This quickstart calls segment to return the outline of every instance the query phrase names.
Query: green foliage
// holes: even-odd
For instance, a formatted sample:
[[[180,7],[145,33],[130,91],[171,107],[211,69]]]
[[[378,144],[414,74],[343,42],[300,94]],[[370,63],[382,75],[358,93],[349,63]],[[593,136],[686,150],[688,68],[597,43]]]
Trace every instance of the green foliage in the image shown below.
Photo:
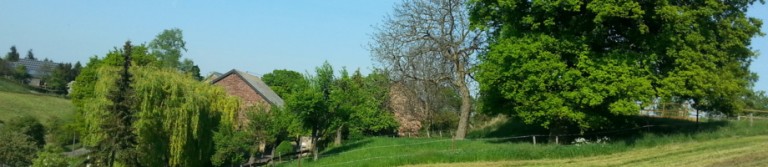
[[[275,150],[275,153],[277,153],[276,157],[277,156],[288,153],[294,152],[294,150],[295,150],[293,145],[292,142],[286,141],[282,141],[284,142],[279,143]]]
[[[13,74],[14,78],[17,80],[23,81],[31,77],[31,76],[27,71],[27,67],[23,65],[19,65],[14,69]]]
[[[175,28],[173,29],[167,29],[162,32],[155,37],[149,44],[149,48],[151,49],[153,55],[157,56],[160,66],[163,67],[180,68],[180,59],[182,55],[182,51],[186,51],[186,43],[183,39],[182,29]]]
[[[33,51],[32,53],[32,49],[28,50],[28,51],[27,55],[25,59],[33,60],[37,60],[34,56]]]
[[[271,72],[263,75],[261,79],[277,94],[283,98],[286,98],[306,87],[310,84],[308,82],[301,73],[295,71],[285,70],[274,70]]]
[[[49,75],[42,77],[46,84],[46,88],[55,93],[62,94],[67,93],[67,85],[70,81],[74,81],[76,77],[79,73],[81,67],[78,62],[74,68],[71,63],[67,63],[59,64],[52,69]]]
[[[694,100],[694,108],[728,114],[738,111],[744,104],[741,100],[754,80],[754,74],[749,71],[749,62],[756,54],[748,46],[752,37],[760,34],[761,20],[745,16],[746,8],[755,1],[699,2],[694,3],[682,2],[588,1],[572,0],[560,2],[536,1],[505,1],[477,0],[471,3],[471,20],[474,27],[491,31],[492,39],[487,52],[482,55],[476,73],[482,96],[483,109],[487,112],[509,114],[521,118],[527,123],[553,128],[576,124],[581,130],[605,128],[612,117],[636,114],[641,107],[636,103],[647,104],[658,97],[684,101]]]
[[[248,153],[252,152],[251,148],[252,148],[254,143],[253,139],[249,138],[248,131],[239,130],[235,129],[233,125],[226,125],[222,124],[222,125],[218,127],[218,131],[214,132],[215,150],[215,154],[212,155],[211,160],[212,164],[216,166],[225,166],[238,165],[244,163],[248,157]]]
[[[143,164],[151,164],[177,166],[205,166],[210,163],[210,159],[201,157],[212,157],[214,150],[213,132],[216,127],[234,124],[235,114],[239,107],[238,99],[228,96],[224,90],[183,75],[171,69],[159,70],[151,68],[139,68],[134,70],[136,80],[134,87],[138,99],[137,103],[138,113],[134,128],[139,137],[137,148],[142,152],[149,153],[142,160]]]
[[[44,126],[35,118],[30,116],[21,116],[14,119],[8,120],[4,126],[3,125],[4,130],[7,130],[21,133],[29,137],[30,140],[35,143],[35,146],[42,148],[45,144],[45,135],[46,130]]]
[[[192,60],[188,59],[184,59],[184,60],[180,65],[179,67],[180,71],[192,76],[195,79],[202,82],[203,78],[200,74],[200,70],[198,66],[194,64],[194,63]]]
[[[37,154],[37,158],[33,161],[32,166],[35,167],[58,167],[69,166],[68,162],[68,158],[64,155],[61,153],[63,153],[63,149],[61,147],[53,145],[46,145],[43,151],[38,152]]]
[[[131,75],[129,84],[134,93],[125,100],[129,102],[127,106],[132,114],[128,116],[132,120],[129,128],[136,137],[134,151],[125,156],[138,156],[138,163],[149,166],[209,166],[214,152],[214,132],[221,126],[234,125],[235,114],[239,107],[237,99],[228,96],[226,92],[220,88],[196,80],[187,75],[181,74],[177,69],[156,67],[156,58],[148,53],[146,47],[136,46],[126,50],[131,50],[131,65],[129,71]],[[93,147],[104,141],[110,133],[102,126],[112,121],[110,110],[115,104],[111,99],[119,87],[115,84],[120,79],[121,73],[119,66],[123,66],[124,57],[120,55],[121,50],[114,50],[101,59],[93,57],[77,78],[72,95],[73,103],[77,106],[84,130],[83,142],[87,146]]]
[[[0,76],[8,76],[12,75],[13,71],[10,66],[9,62],[0,58]]]
[[[15,62],[19,60],[20,58],[20,56],[15,46],[13,46],[10,48],[10,52],[7,53],[5,57],[5,60],[9,62]]]
[[[0,129],[0,163],[7,165],[14,166],[27,166],[31,165],[37,151],[38,147],[34,141],[28,136],[22,133],[17,132],[12,130],[4,129]]]
[[[768,96],[765,91],[754,91],[748,96],[747,96],[745,100],[747,108],[759,110],[768,110]]]

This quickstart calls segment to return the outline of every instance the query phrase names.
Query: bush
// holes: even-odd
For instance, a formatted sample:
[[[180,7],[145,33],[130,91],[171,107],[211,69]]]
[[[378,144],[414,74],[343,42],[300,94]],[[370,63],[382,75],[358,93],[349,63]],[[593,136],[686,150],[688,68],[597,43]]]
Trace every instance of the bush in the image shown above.
[[[294,147],[292,143],[293,142],[286,141],[284,141],[280,143],[275,150],[276,155],[278,156],[283,154],[290,153],[294,151]]]
[[[15,131],[11,131],[7,129],[2,129],[0,132],[0,163],[11,166],[29,166],[34,158],[38,148],[32,140],[26,135]]]
[[[36,119],[30,116],[22,116],[15,119],[11,119],[4,127],[6,130],[11,131],[18,132],[27,136],[33,141],[38,148],[40,148],[45,145],[45,127]]]
[[[34,167],[59,167],[68,166],[68,159],[62,154],[63,150],[62,148],[56,145],[46,145],[44,151],[38,152],[37,157],[34,161],[32,165]]]

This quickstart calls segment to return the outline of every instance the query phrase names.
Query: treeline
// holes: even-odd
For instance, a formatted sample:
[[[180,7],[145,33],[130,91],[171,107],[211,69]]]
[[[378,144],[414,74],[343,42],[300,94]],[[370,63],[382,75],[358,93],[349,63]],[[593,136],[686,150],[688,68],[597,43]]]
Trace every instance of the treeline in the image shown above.
[[[263,76],[263,80],[285,100],[285,106],[267,106],[259,105],[248,108],[241,108],[241,103],[238,99],[227,94],[222,88],[200,80],[199,71],[189,60],[180,61],[183,44],[180,29],[164,31],[148,45],[134,45],[128,42],[120,49],[113,50],[104,57],[93,57],[82,70],[73,87],[72,100],[77,108],[78,119],[74,123],[81,134],[81,144],[93,152],[88,163],[104,166],[220,166],[240,165],[252,158],[270,157],[277,153],[301,152],[301,137],[309,137],[313,156],[317,159],[320,149],[333,145],[340,145],[344,139],[357,138],[369,135],[394,134],[398,125],[392,113],[388,112],[387,105],[390,82],[386,73],[378,70],[364,76],[359,70],[350,73],[344,68],[337,71],[327,62],[315,70],[315,74],[302,74],[294,71],[276,70]],[[246,115],[245,121],[240,120],[240,114]],[[178,45],[152,45],[161,43]]]
[[[338,71],[338,76],[331,65],[326,62],[321,66],[316,68],[314,75],[310,74],[303,75],[296,71],[284,70],[276,70],[263,76],[263,81],[286,101],[284,107],[273,106],[268,109],[257,107],[251,109],[248,113],[249,122],[245,124],[241,130],[231,129],[223,129],[216,133],[218,151],[213,157],[213,165],[235,165],[243,163],[251,156],[275,157],[281,154],[298,152],[311,150],[316,160],[319,155],[319,151],[329,146],[340,145],[344,139],[375,135],[394,134],[398,125],[393,115],[388,109],[388,99],[389,81],[385,73],[381,71],[375,71],[367,75],[362,75],[358,69],[351,74],[344,68]],[[311,147],[304,151],[300,146],[302,137],[309,137]],[[257,149],[263,145],[265,149]]]

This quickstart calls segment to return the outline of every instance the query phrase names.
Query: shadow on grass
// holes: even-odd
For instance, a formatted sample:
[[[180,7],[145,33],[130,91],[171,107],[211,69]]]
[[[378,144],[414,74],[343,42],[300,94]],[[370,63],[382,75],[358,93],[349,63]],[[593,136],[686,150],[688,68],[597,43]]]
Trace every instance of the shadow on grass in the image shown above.
[[[630,145],[634,144],[645,135],[651,134],[656,136],[679,135],[683,135],[688,136],[704,132],[712,132],[728,125],[729,121],[717,121],[713,120],[707,121],[703,121],[698,123],[694,120],[655,117],[637,116],[620,117],[613,125],[604,128],[586,131],[582,133],[576,127],[569,127],[568,133],[559,136],[559,143],[570,143],[576,138],[584,138],[593,141],[598,138],[607,137],[614,141],[620,141]],[[502,124],[497,126],[474,131],[468,134],[469,138],[486,140],[491,143],[507,143],[511,142],[516,143],[522,142],[533,143],[532,138],[523,136],[537,135],[537,143],[555,143],[548,140],[549,130],[537,125],[529,125],[520,120],[510,119]]]
[[[336,154],[346,152],[352,150],[357,149],[366,145],[374,141],[371,140],[373,139],[361,139],[363,140],[354,141],[354,142],[342,145],[343,146],[335,147],[331,148],[321,154]]]

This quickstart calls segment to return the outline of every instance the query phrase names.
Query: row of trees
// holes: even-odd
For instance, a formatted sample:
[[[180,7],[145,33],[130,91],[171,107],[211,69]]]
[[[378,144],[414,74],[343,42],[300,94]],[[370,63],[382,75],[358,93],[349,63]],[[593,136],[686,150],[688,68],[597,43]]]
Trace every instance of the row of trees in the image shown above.
[[[636,115],[642,107],[651,105],[655,101],[680,103],[690,101],[696,109],[727,114],[732,114],[749,105],[755,105],[747,98],[756,97],[751,89],[757,77],[748,68],[757,54],[749,48],[751,38],[761,34],[762,20],[746,16],[746,11],[756,0],[740,1],[706,2],[594,1],[572,0],[552,2],[537,1],[453,0],[415,1],[404,0],[374,33],[370,47],[374,58],[380,62],[382,67],[392,72],[391,78],[405,85],[417,94],[426,111],[430,103],[439,103],[430,89],[444,87],[451,89],[461,97],[460,118],[455,138],[464,138],[473,100],[467,88],[476,81],[480,90],[476,97],[480,103],[475,107],[485,113],[511,115],[529,124],[536,124],[550,129],[553,134],[576,130],[581,131],[608,128],[623,116]]]
[[[5,55],[4,60],[9,61],[17,61],[20,59],[20,55],[18,52],[16,47],[15,46],[11,46],[10,51]],[[34,55],[32,49],[31,49],[27,51],[26,59],[34,60],[37,60]]]
[[[351,74],[345,69],[339,70],[337,76],[331,65],[326,62],[321,66],[316,68],[314,75],[303,75],[298,72],[287,70],[276,70],[263,76],[262,80],[287,102],[284,107],[273,106],[266,113],[264,108],[254,108],[249,113],[249,122],[242,131],[226,130],[218,132],[216,138],[223,141],[217,144],[217,150],[223,150],[213,156],[215,165],[239,164],[245,160],[243,152],[258,153],[257,147],[262,144],[268,147],[259,154],[269,155],[275,155],[276,148],[285,141],[295,141],[299,144],[301,136],[309,136],[314,147],[310,148],[315,159],[319,158],[319,150],[331,144],[339,146],[344,138],[359,137],[366,135],[393,134],[398,125],[393,116],[387,109],[387,105],[389,82],[388,77],[381,71],[376,71],[366,76],[362,75],[358,69]]]
[[[228,95],[221,88],[200,81],[196,70],[185,71],[188,60],[180,61],[180,50],[184,50],[180,30],[165,30],[149,46],[126,43],[122,49],[116,49],[102,58],[92,57],[77,79],[72,96],[73,102],[77,108],[83,145],[95,150],[93,163],[108,166],[120,165],[131,166],[188,166],[237,165],[243,163],[248,157],[273,154],[276,147],[285,141],[299,141],[301,136],[311,136],[315,158],[317,158],[319,147],[324,147],[331,143],[341,144],[343,138],[374,134],[393,134],[397,126],[394,116],[386,110],[389,84],[388,76],[383,71],[377,71],[365,76],[357,70],[351,74],[345,69],[336,72],[327,62],[316,69],[316,75],[303,75],[294,71],[280,70],[264,75],[263,80],[275,90],[286,102],[285,106],[258,106],[247,109],[248,121],[242,122],[237,121],[237,113],[241,110],[239,100]],[[165,43],[160,47],[152,47],[157,43]],[[263,145],[266,149],[259,149]]]

